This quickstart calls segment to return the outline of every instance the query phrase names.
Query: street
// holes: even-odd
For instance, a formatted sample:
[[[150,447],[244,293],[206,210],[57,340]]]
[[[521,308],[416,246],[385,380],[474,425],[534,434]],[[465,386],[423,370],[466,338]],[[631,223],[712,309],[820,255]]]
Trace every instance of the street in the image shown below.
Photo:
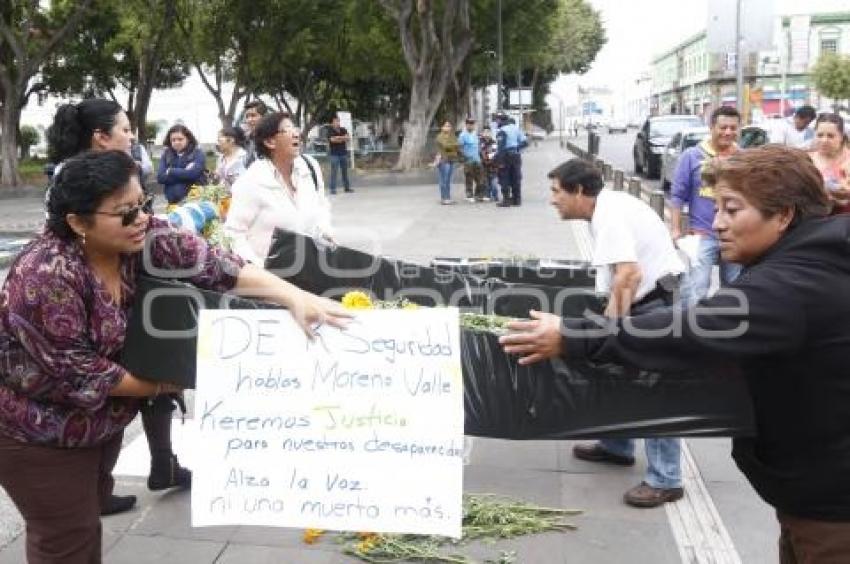
[[[614,168],[623,170],[626,178],[637,176],[645,187],[651,190],[660,189],[660,180],[655,179],[651,180],[644,175],[636,175],[634,169],[633,150],[637,129],[630,128],[626,133],[615,133],[611,134],[600,128],[600,137],[599,156],[612,164]],[[586,135],[580,133],[579,138],[569,138],[582,148],[587,148],[587,140]]]
[[[688,439],[683,458],[686,498],[658,509],[642,510],[624,505],[621,494],[641,480],[646,466],[641,445],[634,468],[606,467],[576,460],[571,453],[573,441],[510,441],[476,438],[470,466],[465,467],[464,491],[498,493],[538,504],[582,509],[584,513],[572,520],[579,528],[572,532],[524,537],[490,546],[459,547],[458,551],[480,560],[501,550],[517,550],[517,563],[531,564],[570,563],[726,563],[767,564],[776,562],[778,528],[771,509],[759,499],[730,459],[730,439]],[[371,186],[365,177],[358,177],[355,194],[340,194],[333,199],[334,219],[341,244],[424,263],[436,256],[529,256],[563,259],[586,259],[590,249],[586,223],[560,221],[549,204],[548,171],[571,156],[560,149],[555,136],[524,153],[524,198],[520,208],[499,208],[492,204],[462,202],[462,178],[456,175],[452,193],[459,205],[440,207],[436,183],[411,186]],[[148,465],[147,448],[137,420],[128,430],[116,472],[119,494],[135,493],[140,503],[132,512],[103,519],[105,561],[131,564],[182,561],[190,564],[264,562],[351,562],[331,540],[307,548],[298,530],[251,527],[191,528],[190,523],[190,496],[186,492],[150,493],[144,486]],[[5,495],[0,500],[0,544],[11,543],[0,551],[0,564],[23,562],[23,545],[19,518]],[[602,135],[601,155],[631,174],[631,144],[635,135]],[[191,467],[193,456],[181,424],[174,422],[175,452]],[[14,217],[13,206],[36,207],[34,203],[3,202],[4,212]]]

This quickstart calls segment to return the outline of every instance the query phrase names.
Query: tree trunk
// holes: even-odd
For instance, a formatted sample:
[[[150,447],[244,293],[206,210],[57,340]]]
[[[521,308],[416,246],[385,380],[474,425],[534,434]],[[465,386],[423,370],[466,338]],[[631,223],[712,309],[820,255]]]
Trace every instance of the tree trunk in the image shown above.
[[[7,97],[2,109],[2,130],[3,134],[0,140],[0,159],[2,159],[2,167],[0,167],[0,186],[17,186],[23,182],[18,171],[17,136],[17,129],[21,113],[18,92],[11,92]]]
[[[393,170],[405,171],[421,165],[429,127],[445,96],[447,87],[467,58],[472,44],[472,36],[469,18],[469,0],[444,0],[441,29],[437,30],[434,5],[428,0],[381,0],[381,4],[394,18],[398,24],[403,54],[412,76],[410,108],[405,126],[405,135],[398,161]]]
[[[421,79],[414,78],[409,114],[404,126],[404,137],[398,161],[393,169],[399,171],[406,171],[422,166],[423,162],[428,160],[424,154],[428,138],[428,130],[439,107],[439,102],[443,97],[443,92],[438,96],[429,97],[429,84]],[[444,85],[442,91],[446,90]]]
[[[136,105],[134,109],[135,123],[138,138],[146,139],[146,117],[162,58],[162,52],[165,43],[165,39],[171,31],[176,17],[176,6],[174,0],[166,0],[164,8],[162,21],[151,44],[143,48],[139,61],[139,76],[136,94]]]

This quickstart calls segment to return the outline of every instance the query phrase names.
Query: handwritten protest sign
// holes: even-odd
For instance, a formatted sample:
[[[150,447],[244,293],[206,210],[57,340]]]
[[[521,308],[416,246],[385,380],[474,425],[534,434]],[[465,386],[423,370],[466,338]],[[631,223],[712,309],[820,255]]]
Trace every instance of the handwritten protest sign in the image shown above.
[[[192,521],[194,526],[241,524],[381,532],[403,532],[461,536],[463,406],[457,309],[439,308],[411,311],[391,310],[363,311],[345,331],[324,325],[310,342],[286,310],[203,310],[199,319],[197,378],[194,424],[198,439],[192,491]]]

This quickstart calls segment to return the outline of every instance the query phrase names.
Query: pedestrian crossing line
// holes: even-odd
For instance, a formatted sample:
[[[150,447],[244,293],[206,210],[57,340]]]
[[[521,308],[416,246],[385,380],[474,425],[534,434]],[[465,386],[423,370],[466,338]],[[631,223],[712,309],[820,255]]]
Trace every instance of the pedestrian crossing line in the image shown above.
[[[689,449],[686,441],[682,439],[682,473],[685,496],[678,502],[665,504],[666,513],[683,563],[688,564],[743,564],[741,559],[705,485],[702,475]]]

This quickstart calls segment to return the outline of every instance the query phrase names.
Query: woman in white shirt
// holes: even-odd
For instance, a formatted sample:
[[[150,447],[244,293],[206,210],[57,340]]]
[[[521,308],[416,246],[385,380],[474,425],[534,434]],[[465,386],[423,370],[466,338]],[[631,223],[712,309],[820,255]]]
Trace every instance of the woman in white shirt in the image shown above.
[[[230,188],[242,173],[246,171],[245,162],[246,152],[244,148],[245,140],[245,136],[241,129],[232,126],[223,128],[219,133],[218,138],[218,149],[220,153],[216,169],[216,176],[219,182]]]
[[[287,113],[278,112],[264,116],[254,130],[253,137],[259,159],[251,164],[247,171],[240,176],[232,188],[232,200],[224,228],[226,235],[231,237],[233,250],[246,260],[261,265],[265,262],[275,227],[301,233],[314,238],[333,242],[329,201],[326,197],[320,167],[313,157],[301,155],[300,132]]]

